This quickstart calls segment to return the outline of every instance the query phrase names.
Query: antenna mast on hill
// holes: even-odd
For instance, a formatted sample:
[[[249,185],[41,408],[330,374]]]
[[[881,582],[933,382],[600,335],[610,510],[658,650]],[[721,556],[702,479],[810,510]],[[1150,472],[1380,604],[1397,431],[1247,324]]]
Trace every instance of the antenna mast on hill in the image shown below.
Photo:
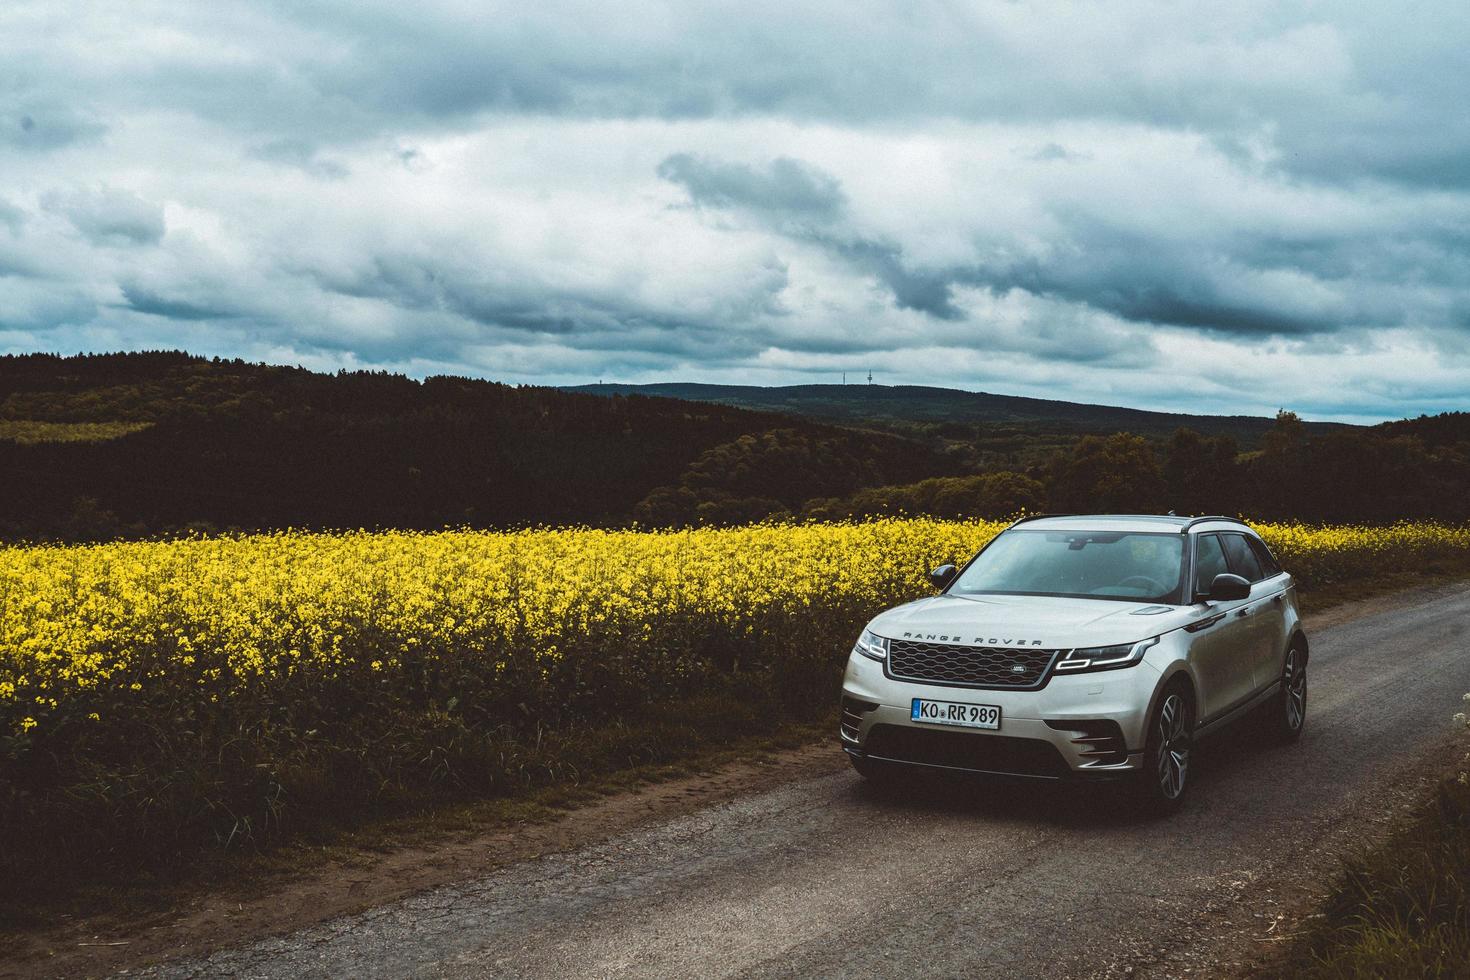
[[[869,385],[873,384],[873,375],[870,369],[867,378],[867,382]]]

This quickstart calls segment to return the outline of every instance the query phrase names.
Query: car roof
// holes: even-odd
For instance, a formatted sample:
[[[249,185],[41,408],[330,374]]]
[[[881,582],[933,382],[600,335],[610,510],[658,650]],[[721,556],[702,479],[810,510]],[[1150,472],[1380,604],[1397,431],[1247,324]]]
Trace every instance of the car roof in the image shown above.
[[[1195,517],[1168,515],[1139,515],[1097,514],[1093,515],[1037,515],[1023,518],[1015,524],[1027,529],[1122,532],[1164,532],[1173,531],[1183,533],[1226,529],[1252,531],[1241,519],[1221,516]]]

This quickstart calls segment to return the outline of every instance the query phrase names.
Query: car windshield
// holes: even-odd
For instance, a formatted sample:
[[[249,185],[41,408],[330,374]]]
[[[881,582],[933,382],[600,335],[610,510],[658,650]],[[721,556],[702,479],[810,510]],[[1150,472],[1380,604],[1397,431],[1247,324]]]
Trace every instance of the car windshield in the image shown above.
[[[966,595],[995,594],[1057,596],[1162,603],[1177,603],[1183,578],[1185,536],[1178,533],[1113,532],[1069,530],[1016,529],[1001,534],[963,571],[950,590],[951,594]]]

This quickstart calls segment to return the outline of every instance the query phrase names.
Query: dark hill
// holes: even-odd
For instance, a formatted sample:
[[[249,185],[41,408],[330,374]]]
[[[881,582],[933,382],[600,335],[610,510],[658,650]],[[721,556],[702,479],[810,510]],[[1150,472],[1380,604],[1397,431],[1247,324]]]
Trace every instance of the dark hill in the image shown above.
[[[671,383],[639,385],[607,384],[577,386],[563,390],[602,395],[652,395],[776,412],[847,423],[986,424],[1076,434],[1126,431],[1149,436],[1167,436],[1183,426],[1206,435],[1232,435],[1244,446],[1254,446],[1273,424],[1273,419],[1248,416],[1192,415],[921,386],[849,385],[807,385],[772,387]],[[1335,423],[1307,423],[1308,431],[1319,432],[1350,427]]]

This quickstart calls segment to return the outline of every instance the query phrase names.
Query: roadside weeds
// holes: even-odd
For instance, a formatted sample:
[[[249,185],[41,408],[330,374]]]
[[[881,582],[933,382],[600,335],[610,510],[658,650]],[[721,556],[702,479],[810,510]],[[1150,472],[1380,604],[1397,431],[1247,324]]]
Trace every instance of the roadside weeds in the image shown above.
[[[1441,779],[1426,802],[1406,820],[1401,820],[1384,842],[1359,849],[1346,858],[1328,896],[1281,951],[1256,974],[1262,980],[1335,980],[1341,978],[1392,980],[1428,977],[1470,976],[1470,773],[1470,755],[1465,756],[1456,775]]]

